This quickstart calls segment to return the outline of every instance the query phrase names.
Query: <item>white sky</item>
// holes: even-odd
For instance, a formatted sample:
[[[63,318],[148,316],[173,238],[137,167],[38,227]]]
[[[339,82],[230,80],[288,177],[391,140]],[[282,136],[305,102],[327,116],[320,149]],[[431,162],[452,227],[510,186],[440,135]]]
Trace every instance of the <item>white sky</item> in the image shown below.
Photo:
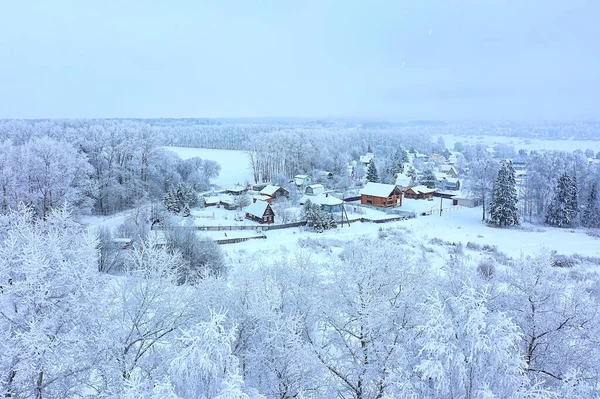
[[[600,0],[419,0],[361,1],[310,0],[128,1],[0,1],[0,118],[121,117],[322,117],[355,116],[401,120],[420,119],[469,120],[556,120],[597,119],[600,100]]]

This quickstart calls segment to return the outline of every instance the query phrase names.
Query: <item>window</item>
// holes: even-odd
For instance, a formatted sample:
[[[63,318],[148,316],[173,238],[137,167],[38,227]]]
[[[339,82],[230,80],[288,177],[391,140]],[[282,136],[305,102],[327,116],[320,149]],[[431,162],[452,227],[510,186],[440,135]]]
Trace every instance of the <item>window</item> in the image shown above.
[[[370,199],[372,198],[372,195],[367,195],[367,198]]]
[[[371,200],[367,200],[366,202],[367,204],[371,204],[374,202]]]

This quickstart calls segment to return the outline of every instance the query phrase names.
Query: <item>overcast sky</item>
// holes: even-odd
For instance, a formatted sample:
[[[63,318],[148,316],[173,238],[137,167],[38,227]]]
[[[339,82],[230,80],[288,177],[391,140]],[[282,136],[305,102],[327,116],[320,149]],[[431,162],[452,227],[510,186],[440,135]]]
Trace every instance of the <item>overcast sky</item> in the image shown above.
[[[320,117],[354,116],[402,120],[422,119],[467,120],[556,120],[599,119],[600,91],[600,0],[401,0],[379,1],[278,0],[158,1],[147,0],[95,1],[5,1],[0,8],[0,118],[123,117]]]

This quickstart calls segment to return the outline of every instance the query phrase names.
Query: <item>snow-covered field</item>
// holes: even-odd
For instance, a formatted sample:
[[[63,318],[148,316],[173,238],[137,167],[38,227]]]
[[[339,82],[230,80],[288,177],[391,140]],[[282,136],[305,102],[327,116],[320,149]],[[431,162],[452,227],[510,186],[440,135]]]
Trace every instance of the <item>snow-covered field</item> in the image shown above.
[[[175,147],[165,147],[165,148],[178,154],[183,159],[187,159],[195,157],[199,157],[203,159],[217,161],[221,166],[221,171],[219,175],[212,183],[223,188],[231,187],[237,184],[243,185],[247,183],[254,183],[253,179],[248,156],[244,151],[211,149],[201,148]]]
[[[565,255],[578,253],[585,256],[600,257],[600,239],[589,236],[584,230],[561,229],[526,225],[522,227],[507,229],[492,228],[481,223],[481,208],[460,208],[441,215],[423,216],[404,221],[383,224],[367,223],[355,223],[344,227],[319,233],[301,228],[295,228],[265,232],[267,239],[222,246],[226,253],[235,260],[241,253],[245,257],[250,254],[258,261],[266,261],[280,258],[297,250],[300,240],[310,238],[323,241],[334,240],[349,242],[360,240],[364,237],[376,237],[380,230],[399,228],[404,229],[406,235],[425,243],[434,238],[465,245],[469,242],[481,245],[487,244],[497,246],[499,251],[513,257],[552,250]]]
[[[513,145],[518,152],[519,149],[534,150],[547,150],[574,151],[578,149],[582,150],[591,149],[595,152],[600,151],[600,141],[580,140],[540,140],[514,137],[496,136],[475,136],[441,135],[444,139],[446,146],[452,150],[455,142],[461,142],[464,144],[474,144],[478,143],[492,146],[496,144],[506,144]]]

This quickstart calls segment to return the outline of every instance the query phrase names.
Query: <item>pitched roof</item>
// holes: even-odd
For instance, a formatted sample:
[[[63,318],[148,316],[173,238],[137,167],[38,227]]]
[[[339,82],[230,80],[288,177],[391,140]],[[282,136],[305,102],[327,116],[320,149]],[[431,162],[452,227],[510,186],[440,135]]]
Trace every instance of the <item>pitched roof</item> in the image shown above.
[[[271,196],[272,196],[281,188],[280,186],[272,185],[267,185],[267,186],[263,188],[260,192],[260,194]]]
[[[379,197],[385,197],[385,198],[389,197],[396,188],[396,185],[369,182],[365,186],[360,192],[361,195],[369,195]]]
[[[265,212],[269,206],[268,202],[262,201],[256,201],[248,206],[245,211],[247,213],[254,216],[261,218],[264,216]]]
[[[321,205],[340,205],[344,202],[342,200],[335,197],[327,193],[322,193],[315,196],[306,197],[312,202]]]
[[[414,180],[410,177],[404,174],[400,173],[401,174],[398,174],[396,179],[395,184],[400,186],[407,187],[411,185],[413,181]]]
[[[436,189],[435,188],[431,189],[427,187],[424,185],[418,185],[420,186],[415,186],[410,188],[409,190],[413,190],[414,192],[418,194],[420,193],[424,194],[428,194],[436,191]]]
[[[307,186],[307,190],[309,187],[313,192],[314,195],[319,194],[324,192],[325,190],[324,186],[321,184],[312,184]]]

